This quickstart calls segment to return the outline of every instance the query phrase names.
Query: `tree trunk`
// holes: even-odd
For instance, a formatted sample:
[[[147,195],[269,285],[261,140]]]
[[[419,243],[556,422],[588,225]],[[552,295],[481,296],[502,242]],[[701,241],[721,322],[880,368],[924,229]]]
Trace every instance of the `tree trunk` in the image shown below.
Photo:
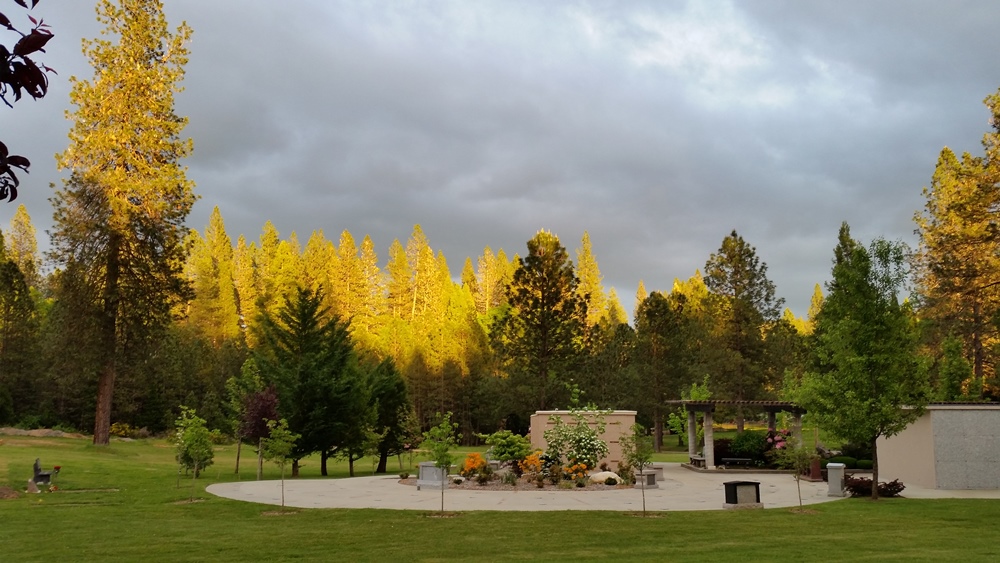
[[[355,476],[354,471],[354,462],[355,460],[352,454],[348,453],[349,469],[349,474],[350,478]]]
[[[96,445],[108,445],[110,437],[110,425],[114,386],[116,375],[117,345],[117,328],[120,270],[120,258],[119,254],[120,236],[113,232],[109,235],[108,248],[108,259],[105,272],[105,281],[102,296],[103,302],[102,317],[100,327],[100,339],[104,360],[98,384],[93,442]]]
[[[284,486],[284,468],[285,464],[284,461],[280,464],[281,472],[281,506],[283,509],[285,505]]]
[[[738,434],[744,432],[745,423],[745,419],[742,410],[739,410],[736,417],[736,430]]]
[[[653,444],[655,453],[660,453],[662,449],[663,443],[663,424],[662,417],[656,416],[654,424],[654,442]]]
[[[291,477],[295,478],[299,476],[299,471],[300,467],[298,459],[294,459],[292,462],[292,472]]]
[[[878,500],[878,478],[879,480],[878,471],[877,437],[871,443],[873,467],[872,468],[872,494],[871,496],[872,500]]]
[[[197,460],[195,460],[194,465],[194,469],[193,473],[191,490],[190,495],[190,501],[193,502],[194,491],[196,484],[195,480],[197,477],[199,469]]]
[[[242,439],[239,437],[237,437],[237,450],[236,454],[235,473],[237,475],[239,475],[239,470],[241,453]]]
[[[379,454],[379,461],[375,473],[378,474],[382,474],[387,473],[387,465],[388,451],[386,450],[380,449]]]
[[[263,442],[263,438],[259,438],[258,448],[257,471],[257,480],[262,480],[263,476]]]
[[[328,452],[323,450],[321,453],[321,476],[328,476],[327,468]]]

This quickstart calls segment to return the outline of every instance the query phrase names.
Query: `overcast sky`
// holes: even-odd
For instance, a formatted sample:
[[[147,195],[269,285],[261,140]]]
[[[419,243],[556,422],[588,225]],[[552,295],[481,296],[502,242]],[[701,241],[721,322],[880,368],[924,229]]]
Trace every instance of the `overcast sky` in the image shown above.
[[[177,97],[177,112],[188,117],[196,151],[186,164],[201,196],[187,224],[203,231],[213,206],[219,206],[230,235],[256,240],[267,219],[286,237],[295,230],[303,244],[317,228],[335,242],[346,228],[359,240],[370,233],[384,265],[392,239],[406,240],[419,223],[435,250],[443,250],[456,279],[466,257],[477,257],[485,246],[523,255],[526,241],[542,228],[555,232],[573,256],[587,230],[607,288],[614,287],[629,312],[640,278],[649,290],[669,289],[674,278],[689,278],[734,228],[756,249],[779,293],[796,314],[805,316],[814,285],[828,280],[833,249],[842,220],[865,242],[879,236],[915,243],[913,219],[942,147],[981,154],[989,117],[981,99],[1000,88],[1000,2],[883,1],[625,2],[415,2],[308,0],[165,0],[172,28],[185,19],[194,30],[185,91]],[[46,98],[0,109],[0,139],[34,162],[16,203],[25,203],[45,247],[51,221],[50,182],[60,182],[53,155],[67,146],[69,76],[91,77],[79,40],[99,34],[91,0],[41,0],[36,9],[57,35],[39,60],[58,70]],[[27,17],[10,1],[3,10],[21,28]],[[2,204],[0,222],[5,228],[17,205]]]

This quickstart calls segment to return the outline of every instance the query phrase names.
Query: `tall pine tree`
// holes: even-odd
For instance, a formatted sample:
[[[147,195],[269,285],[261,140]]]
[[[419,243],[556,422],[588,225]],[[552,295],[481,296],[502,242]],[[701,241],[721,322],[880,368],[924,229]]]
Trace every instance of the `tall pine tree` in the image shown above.
[[[73,79],[70,145],[58,158],[59,168],[70,172],[70,177],[54,198],[53,256],[65,265],[78,264],[99,312],[99,341],[102,355],[94,429],[94,444],[108,444],[112,404],[119,357],[125,342],[148,337],[152,331],[168,322],[171,308],[184,293],[185,285],[180,275],[183,262],[184,222],[195,199],[192,182],[188,181],[180,161],[191,152],[191,140],[180,137],[187,120],[174,113],[174,96],[183,77],[191,29],[184,24],[171,34],[159,0],[101,0],[97,6],[98,20],[105,28],[102,39],[84,41],[84,52],[96,72],[91,80]]]

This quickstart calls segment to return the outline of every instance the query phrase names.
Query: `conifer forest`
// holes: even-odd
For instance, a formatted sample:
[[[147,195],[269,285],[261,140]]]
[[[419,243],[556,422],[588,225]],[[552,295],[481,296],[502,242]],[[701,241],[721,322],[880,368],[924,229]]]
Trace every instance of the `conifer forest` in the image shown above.
[[[255,233],[230,233],[217,206],[206,225],[188,225],[187,216],[197,196],[182,162],[194,149],[173,106],[187,59],[188,27],[171,27],[152,1],[101,2],[100,23],[124,41],[85,41],[84,51],[95,70],[93,77],[73,78],[69,140],[57,163],[66,178],[52,199],[53,226],[43,254],[28,210],[20,206],[0,238],[0,425],[65,428],[91,433],[99,444],[124,425],[158,435],[170,430],[185,405],[223,434],[252,442],[262,436],[261,418],[284,418],[300,438],[293,459],[314,453],[356,460],[371,453],[392,456],[450,412],[466,443],[503,428],[525,434],[532,412],[566,408],[576,391],[589,406],[637,411],[639,422],[653,430],[659,447],[678,408],[670,404],[704,384],[714,399],[794,400],[814,386],[816,374],[845,373],[844,354],[879,359],[866,368],[912,384],[923,400],[989,400],[1000,396],[996,369],[1000,355],[1000,233],[995,218],[1000,206],[1000,90],[984,102],[992,119],[979,155],[942,151],[913,219],[919,242],[914,249],[894,240],[855,241],[848,225],[828,234],[832,281],[817,285],[805,319],[790,312],[767,273],[766,250],[734,231],[719,233],[718,249],[690,266],[690,276],[665,287],[640,286],[627,296],[606,288],[589,236],[567,242],[546,229],[526,233],[523,248],[483,248],[479,256],[445,256],[417,225],[399,225],[399,238],[379,249],[365,232],[281,233],[268,221]],[[732,411],[721,415],[738,423],[759,413]]]

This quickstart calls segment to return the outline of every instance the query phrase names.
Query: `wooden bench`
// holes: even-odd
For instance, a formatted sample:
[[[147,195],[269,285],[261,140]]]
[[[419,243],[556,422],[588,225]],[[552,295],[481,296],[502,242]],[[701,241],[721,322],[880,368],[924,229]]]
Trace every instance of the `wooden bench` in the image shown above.
[[[721,461],[723,466],[736,465],[752,465],[753,461],[751,458],[722,458]]]
[[[36,484],[47,484],[51,483],[51,479],[60,472],[58,467],[49,471],[44,471],[41,469],[40,460],[36,457],[33,468],[34,476],[32,481]]]
[[[700,468],[706,468],[705,458],[703,456],[699,456],[690,456],[690,465]]]

